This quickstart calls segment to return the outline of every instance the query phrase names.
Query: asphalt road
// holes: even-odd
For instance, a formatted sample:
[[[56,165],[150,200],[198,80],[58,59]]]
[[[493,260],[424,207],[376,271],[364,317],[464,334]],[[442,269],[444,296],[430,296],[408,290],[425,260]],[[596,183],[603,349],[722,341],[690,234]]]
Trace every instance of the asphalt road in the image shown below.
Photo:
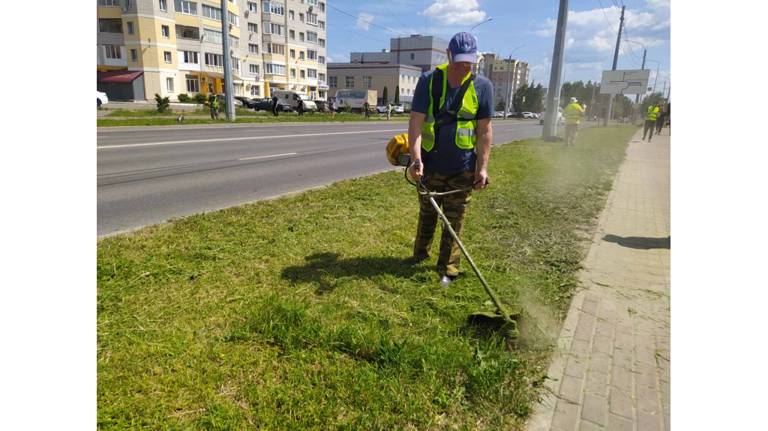
[[[263,125],[239,125],[99,128],[97,136],[98,237],[105,236],[187,215],[224,208],[329,184],[342,179],[352,178],[392,169],[385,157],[384,148],[390,137],[407,131],[407,121],[368,123],[307,123]],[[541,128],[535,120],[495,120],[494,125],[494,144],[540,136]]]

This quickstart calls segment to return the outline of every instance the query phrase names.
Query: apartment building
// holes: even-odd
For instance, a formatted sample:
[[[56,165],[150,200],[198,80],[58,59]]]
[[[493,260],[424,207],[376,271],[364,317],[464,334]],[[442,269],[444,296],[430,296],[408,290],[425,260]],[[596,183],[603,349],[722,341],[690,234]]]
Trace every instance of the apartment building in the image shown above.
[[[492,53],[484,53],[481,68],[482,74],[488,78],[493,83],[494,91],[494,105],[501,103],[506,103],[507,98],[519,88],[527,83],[529,78],[529,70],[528,63],[520,61],[516,59],[503,59]]]
[[[326,58],[326,1],[312,0],[251,1],[241,0],[228,0],[226,15],[221,8],[221,2],[217,0],[97,0],[98,31],[97,44],[97,86],[102,91],[106,91],[111,100],[152,99],[156,93],[177,101],[179,94],[224,94],[224,83],[222,41],[222,18],[227,20],[234,95],[269,98],[271,89],[291,89],[306,94],[314,99],[325,99],[328,92]]]

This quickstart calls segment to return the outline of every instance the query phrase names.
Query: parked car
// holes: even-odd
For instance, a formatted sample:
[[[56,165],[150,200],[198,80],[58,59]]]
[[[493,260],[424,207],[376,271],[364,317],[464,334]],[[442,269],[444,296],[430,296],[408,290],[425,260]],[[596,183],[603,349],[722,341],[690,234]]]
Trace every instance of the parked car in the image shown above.
[[[311,112],[312,111],[317,111],[317,106],[307,95],[291,90],[273,90],[272,94],[278,97],[280,105],[287,106],[292,110],[295,110],[298,106],[298,101],[302,99],[305,111]]]
[[[401,105],[393,105],[394,107],[394,113],[399,114],[404,114],[405,112],[405,110],[403,106]]]
[[[522,118],[527,119],[535,119],[536,117],[537,116],[533,113],[531,112],[522,112]]]
[[[319,99],[313,101],[317,107],[318,112],[326,112],[326,110],[330,111],[330,105],[328,101],[326,100],[319,100]]]
[[[376,106],[376,111],[380,114],[386,114],[387,110],[387,106],[385,105],[383,106]]]
[[[226,103],[226,99],[225,95],[221,94],[216,96],[219,100],[220,106],[220,108],[223,112],[226,108],[225,109]],[[242,107],[244,106],[242,101],[238,99],[238,96],[234,96],[234,106],[237,107]]]
[[[107,95],[103,92],[97,91],[97,108],[99,108],[104,104],[108,103],[109,101]]]
[[[257,100],[243,96],[235,96],[234,98],[242,103],[243,107],[247,108],[248,109],[254,109],[257,102]]]

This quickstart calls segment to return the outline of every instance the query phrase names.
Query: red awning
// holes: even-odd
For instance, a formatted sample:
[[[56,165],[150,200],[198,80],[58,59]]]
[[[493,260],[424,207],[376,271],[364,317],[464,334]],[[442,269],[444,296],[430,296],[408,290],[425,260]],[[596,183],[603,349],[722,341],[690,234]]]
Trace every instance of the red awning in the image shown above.
[[[115,71],[97,72],[97,81],[101,83],[130,83],[143,74],[143,71],[137,71],[117,70]]]

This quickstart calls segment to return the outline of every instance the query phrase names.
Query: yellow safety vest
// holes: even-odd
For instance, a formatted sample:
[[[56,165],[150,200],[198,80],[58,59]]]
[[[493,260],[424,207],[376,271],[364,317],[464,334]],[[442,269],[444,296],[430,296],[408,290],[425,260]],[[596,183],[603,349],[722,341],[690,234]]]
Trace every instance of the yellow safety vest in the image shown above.
[[[458,111],[457,116],[455,143],[459,148],[466,150],[470,150],[474,149],[477,139],[476,131],[477,127],[477,122],[476,117],[479,106],[478,98],[473,80],[467,88]],[[429,106],[425,122],[422,127],[422,138],[421,147],[426,151],[431,151],[435,144],[435,127],[433,90],[434,77],[438,70],[441,71],[442,79],[441,85],[442,90],[438,106],[438,109],[444,105],[447,88],[447,71],[448,63],[437,66],[430,78],[428,92]],[[461,85],[470,77],[471,73],[462,79]]]
[[[659,112],[660,111],[658,107],[654,106],[650,106],[648,109],[646,119],[650,121],[655,121]]]
[[[574,124],[579,125],[584,112],[582,106],[577,103],[571,103],[565,107],[565,114],[566,124]]]

